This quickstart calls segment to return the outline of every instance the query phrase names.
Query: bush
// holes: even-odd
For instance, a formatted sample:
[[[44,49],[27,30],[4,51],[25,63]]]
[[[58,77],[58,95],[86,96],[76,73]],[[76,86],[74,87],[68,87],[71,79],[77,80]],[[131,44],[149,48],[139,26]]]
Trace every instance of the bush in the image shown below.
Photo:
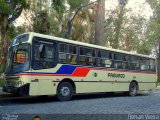
[[[0,87],[2,87],[4,83],[4,80],[0,78]]]

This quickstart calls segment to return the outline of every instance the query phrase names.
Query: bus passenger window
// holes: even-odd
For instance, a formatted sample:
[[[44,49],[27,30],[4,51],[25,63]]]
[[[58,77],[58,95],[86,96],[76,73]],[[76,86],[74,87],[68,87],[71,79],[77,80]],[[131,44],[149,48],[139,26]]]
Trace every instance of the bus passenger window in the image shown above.
[[[96,65],[95,54],[95,49],[88,48],[82,47],[80,47],[79,63],[83,65],[93,66]]]
[[[77,46],[73,45],[69,45],[69,52],[67,56],[67,63],[70,64],[77,64]]]
[[[46,54],[45,56],[46,52],[45,54],[45,48],[44,44],[41,44],[39,48],[40,55],[40,59],[41,59],[45,58]]]
[[[64,53],[59,53],[59,62],[62,63],[66,63],[66,56],[68,56]]]
[[[68,49],[68,45],[64,43],[60,43],[59,46],[59,63],[63,63],[64,64],[68,62],[67,59]]]
[[[148,71],[149,69],[149,60],[146,58],[141,58],[140,61],[140,70],[144,71]]]
[[[97,65],[97,66],[102,67],[106,67],[107,68],[112,67],[112,56],[111,58],[112,54],[110,51],[102,50],[98,50],[97,53],[98,51]]]
[[[154,59],[150,59],[150,71],[155,71],[155,60]]]
[[[128,63],[128,69],[133,70],[139,70],[140,69],[139,66],[139,57],[135,56],[128,55],[128,59],[127,57]]]
[[[55,65],[54,60],[55,60],[54,56],[55,52],[54,45],[52,42],[44,43],[40,43],[43,41],[39,41],[37,42],[36,40],[37,44],[33,44],[33,52],[34,50],[33,59],[33,69],[37,70],[40,69],[45,69],[53,67]]]
[[[77,59],[77,56],[75,55],[68,54],[67,57],[67,64],[77,64],[77,61],[76,63]]]

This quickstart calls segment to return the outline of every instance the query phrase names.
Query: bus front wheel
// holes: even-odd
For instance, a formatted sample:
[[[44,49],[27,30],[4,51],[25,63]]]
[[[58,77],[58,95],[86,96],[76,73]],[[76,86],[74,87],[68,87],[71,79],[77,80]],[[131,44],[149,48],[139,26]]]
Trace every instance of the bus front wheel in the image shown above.
[[[129,95],[132,96],[136,96],[137,95],[138,87],[137,83],[135,82],[131,82],[129,88]]]
[[[60,84],[57,89],[57,96],[60,101],[67,101],[71,99],[73,94],[73,89],[72,85],[68,82],[64,82],[60,83]]]

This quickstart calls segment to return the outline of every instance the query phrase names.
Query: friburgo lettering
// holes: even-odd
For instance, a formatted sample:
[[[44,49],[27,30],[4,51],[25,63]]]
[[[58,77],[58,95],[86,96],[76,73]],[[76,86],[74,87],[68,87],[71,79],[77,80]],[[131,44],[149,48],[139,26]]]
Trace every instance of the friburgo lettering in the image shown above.
[[[112,73],[108,73],[108,77],[119,78],[125,78],[125,74],[120,74]]]

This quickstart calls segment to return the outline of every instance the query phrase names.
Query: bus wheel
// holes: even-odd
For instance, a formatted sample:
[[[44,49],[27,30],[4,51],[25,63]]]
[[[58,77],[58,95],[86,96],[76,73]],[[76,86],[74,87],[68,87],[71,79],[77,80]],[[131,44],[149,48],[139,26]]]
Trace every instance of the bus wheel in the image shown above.
[[[66,101],[70,100],[73,94],[73,88],[71,84],[67,82],[64,82],[60,83],[60,84],[57,89],[57,96],[60,101]]]
[[[137,86],[136,82],[131,82],[129,88],[129,95],[132,96],[136,96],[137,94],[138,88],[138,84]]]

